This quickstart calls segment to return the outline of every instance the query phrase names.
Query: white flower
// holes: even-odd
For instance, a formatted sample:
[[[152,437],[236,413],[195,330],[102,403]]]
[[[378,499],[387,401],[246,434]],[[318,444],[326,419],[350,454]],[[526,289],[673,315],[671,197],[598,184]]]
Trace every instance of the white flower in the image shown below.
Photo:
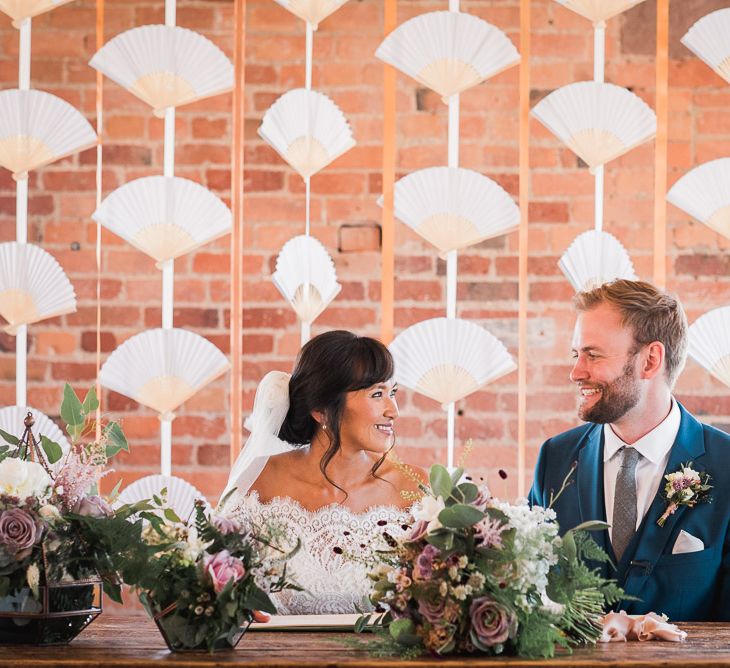
[[[464,555],[463,555],[459,557],[458,564],[459,568],[465,568],[468,564],[468,557]]]
[[[186,541],[181,544],[183,557],[194,563],[202,553],[211,545],[213,541],[204,541],[199,539],[197,530],[194,526],[187,528],[187,534]]]
[[[439,586],[439,593],[441,597],[445,597],[447,595],[448,591],[448,586],[446,582],[442,581]]]
[[[37,599],[39,595],[40,572],[38,567],[36,563],[31,563],[28,567],[26,573],[26,577],[28,585],[33,593],[34,597]]]
[[[472,588],[468,585],[460,585],[453,588],[452,592],[455,598],[462,601],[466,599],[472,592]]]
[[[428,522],[427,530],[429,533],[443,526],[438,520],[438,516],[445,507],[445,502],[441,496],[435,498],[431,496],[424,496],[419,503],[414,505],[412,513],[415,520]]]
[[[0,491],[6,494],[23,498],[30,496],[42,497],[46,494],[52,481],[42,466],[36,462],[22,460],[9,457],[0,462]]]
[[[55,506],[51,504],[47,504],[39,508],[38,513],[41,518],[49,522],[54,522],[60,519],[61,515],[59,509]]]
[[[448,574],[451,579],[454,580],[460,579],[459,578],[458,568],[455,566],[450,566],[448,570]]]

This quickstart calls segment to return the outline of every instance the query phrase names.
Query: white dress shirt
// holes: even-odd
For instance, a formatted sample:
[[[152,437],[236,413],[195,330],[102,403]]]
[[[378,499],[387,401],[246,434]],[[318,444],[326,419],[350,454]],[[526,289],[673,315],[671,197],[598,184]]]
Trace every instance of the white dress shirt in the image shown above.
[[[623,446],[634,447],[642,455],[636,467],[637,503],[637,530],[657,493],[662,480],[671,449],[679,430],[681,415],[677,402],[672,398],[672,406],[666,418],[651,431],[630,446],[624,443],[614,432],[609,424],[604,424],[604,493],[607,524],[612,525],[616,478],[620,467],[622,456],[619,452]],[[609,531],[612,540],[612,527]]]

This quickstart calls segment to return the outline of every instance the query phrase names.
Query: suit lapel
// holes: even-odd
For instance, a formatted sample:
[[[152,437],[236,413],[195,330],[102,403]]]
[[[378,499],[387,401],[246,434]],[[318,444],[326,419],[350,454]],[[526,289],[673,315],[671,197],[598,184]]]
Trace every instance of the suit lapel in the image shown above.
[[[657,523],[666,509],[667,504],[663,492],[665,482],[664,475],[678,470],[683,463],[692,462],[692,468],[698,471],[704,471],[704,465],[697,459],[705,455],[703,426],[689,414],[680,404],[681,420],[679,430],[671,451],[658,491],[635,536],[633,544],[628,551],[630,558],[625,554],[619,569],[619,582],[625,581],[622,586],[627,594],[638,597],[656,563],[665,550],[674,528],[689,508],[681,506],[673,515],[669,516],[662,528]]]
[[[578,453],[577,479],[576,480],[580,521],[584,522],[594,520],[606,522],[603,474],[603,429],[601,425],[596,425],[585,434],[585,441]],[[604,530],[591,532],[591,536],[597,544],[613,558],[613,554],[608,537],[608,531]],[[603,563],[601,567],[602,575],[608,577],[608,568]]]

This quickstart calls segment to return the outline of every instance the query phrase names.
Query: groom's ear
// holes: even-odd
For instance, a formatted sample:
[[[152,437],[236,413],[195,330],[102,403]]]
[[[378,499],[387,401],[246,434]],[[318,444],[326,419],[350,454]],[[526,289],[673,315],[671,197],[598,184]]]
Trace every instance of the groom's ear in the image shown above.
[[[665,358],[665,349],[663,343],[655,341],[647,345],[643,362],[642,375],[641,377],[645,379],[653,378],[663,371]]]

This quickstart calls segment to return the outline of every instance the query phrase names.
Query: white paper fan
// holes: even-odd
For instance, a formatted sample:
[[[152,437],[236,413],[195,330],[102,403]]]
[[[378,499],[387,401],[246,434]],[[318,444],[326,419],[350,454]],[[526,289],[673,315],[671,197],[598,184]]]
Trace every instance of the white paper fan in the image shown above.
[[[311,324],[331,302],[341,290],[341,285],[337,283],[337,278],[334,263],[324,246],[316,239],[310,236],[300,235],[288,240],[280,252],[276,262],[276,269],[272,277],[274,284],[295,311],[302,322]]]
[[[342,6],[348,0],[276,0],[277,3],[295,15],[311,24],[316,29],[318,24]]]
[[[416,171],[396,182],[394,194],[394,215],[444,254],[450,251],[467,247],[487,239],[508,233],[519,227],[520,217],[519,209],[506,191],[489,178],[474,171],[462,168],[436,167]],[[377,203],[382,206],[382,196]]]
[[[205,496],[196,488],[184,479],[175,476],[155,475],[150,475],[139,479],[124,488],[118,496],[114,505],[118,508],[124,505],[152,498],[155,496],[160,497],[162,490],[166,489],[166,506],[174,511],[181,520],[186,521],[193,516],[196,501],[200,500],[204,503],[206,511],[210,512],[210,505]],[[162,511],[156,511],[159,515]]]
[[[306,178],[317,172],[355,145],[351,129],[343,113],[329,97],[316,91],[300,88],[291,90],[279,97],[265,113],[258,131],[259,135],[277,151],[302,177]]]
[[[558,263],[561,270],[576,291],[591,289],[609,281],[619,278],[631,280],[637,280],[633,265],[627,252],[618,239],[609,233],[595,230],[591,230],[578,235],[561,257]]]
[[[722,383],[730,388],[730,305],[711,310],[698,318],[689,328],[689,344],[688,353],[692,358]]]
[[[61,429],[44,413],[32,407],[18,406],[9,406],[0,409],[0,429],[18,438],[22,436],[24,429],[24,421],[28,412],[32,412],[35,422],[32,431],[35,438],[40,444],[41,436],[45,436],[60,445],[64,454],[70,450],[70,444]]]
[[[107,197],[91,217],[138,249],[161,263],[185,254],[231,231],[232,215],[227,206],[208,189],[190,180],[178,177],[149,176],[137,179],[118,188]]]
[[[39,90],[8,89],[0,92],[0,165],[12,171],[16,178],[29,171],[90,147],[96,144],[97,137],[92,127],[83,115],[67,102],[56,96]]]
[[[46,251],[35,245],[16,242],[0,243],[0,314],[9,322],[4,331],[14,334],[18,326],[28,324],[76,311],[76,296],[70,281],[55,258]]]
[[[105,387],[129,397],[144,405],[156,410],[163,416],[169,419],[173,411],[203,387],[228,369],[228,361],[218,348],[201,336],[179,328],[167,329],[158,328],[143,332],[128,339],[112,353],[102,367],[99,376],[100,383]]]
[[[230,91],[233,87],[233,66],[220,48],[198,33],[177,26],[155,25],[145,25],[121,33],[104,45],[90,60],[90,65],[101,72],[151,106],[158,116],[163,115],[165,107],[175,107]]]
[[[516,369],[516,364],[502,342],[482,327],[463,319],[434,318],[416,324],[401,332],[389,346],[395,361],[395,378],[400,383],[443,404],[447,404],[461,399],[488,383]]]
[[[566,85],[549,94],[534,107],[531,113],[593,169],[614,159],[654,137],[656,130],[656,114],[638,96],[617,85],[590,81],[585,81]]]
[[[555,0],[560,4],[586,18],[596,24],[604,22],[613,17],[644,1],[642,0]]]
[[[0,11],[10,16],[14,27],[19,28],[22,21],[27,18],[31,18],[68,3],[73,0],[0,0]]]
[[[376,57],[393,66],[439,94],[445,99],[478,84],[518,63],[520,59],[518,52],[508,37],[498,28],[475,16],[460,12],[436,11],[419,15],[405,22],[388,35],[376,51]]]
[[[697,21],[682,38],[681,42],[725,80],[730,83],[730,43],[727,38],[730,33],[730,7],[709,13]]]
[[[709,227],[724,236],[730,238],[730,158],[721,158],[703,164],[691,170],[677,181],[669,191],[667,195],[667,200]]]

